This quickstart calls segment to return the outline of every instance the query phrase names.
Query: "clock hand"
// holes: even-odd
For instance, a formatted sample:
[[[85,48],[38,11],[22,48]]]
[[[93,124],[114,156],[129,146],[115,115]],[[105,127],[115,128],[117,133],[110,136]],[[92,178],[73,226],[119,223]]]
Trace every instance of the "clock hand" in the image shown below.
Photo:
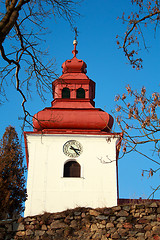
[[[80,151],[80,149],[74,148],[74,150]]]
[[[75,151],[76,150],[78,149],[76,149],[72,146],[69,148]]]
[[[80,155],[79,154],[79,152],[77,152],[81,150],[75,148],[72,146],[69,148],[73,150],[77,153],[76,154]]]

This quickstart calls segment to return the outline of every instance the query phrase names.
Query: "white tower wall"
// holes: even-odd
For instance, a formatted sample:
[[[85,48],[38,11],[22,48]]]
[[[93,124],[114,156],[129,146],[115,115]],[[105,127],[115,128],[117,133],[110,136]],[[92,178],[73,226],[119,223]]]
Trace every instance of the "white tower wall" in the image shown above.
[[[31,216],[44,213],[45,212],[57,212],[65,210],[69,208],[82,207],[90,207],[94,208],[101,207],[111,207],[117,205],[117,178],[116,155],[116,151],[117,137],[112,137],[112,135],[86,135],[66,134],[62,135],[58,134],[42,134],[28,133],[26,134],[29,159],[27,190],[28,198],[25,205],[25,211],[24,216]],[[77,140],[83,147],[83,153],[78,157],[74,158],[70,158],[65,155],[63,151],[63,145],[70,140]],[[63,177],[64,164],[70,160],[75,160],[81,165],[81,178]]]

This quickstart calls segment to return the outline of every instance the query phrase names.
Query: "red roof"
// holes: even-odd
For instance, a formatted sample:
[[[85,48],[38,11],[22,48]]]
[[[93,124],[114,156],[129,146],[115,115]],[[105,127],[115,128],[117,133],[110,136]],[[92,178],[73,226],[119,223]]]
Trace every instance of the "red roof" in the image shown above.
[[[56,80],[52,83],[53,93],[54,100],[52,102],[52,106],[44,109],[34,115],[33,120],[34,131],[41,131],[46,129],[51,130],[61,131],[63,129],[68,129],[72,131],[82,130],[91,131],[110,132],[113,124],[113,117],[101,109],[94,107],[95,87],[95,82],[88,78],[86,72],[87,64],[82,60],[77,59],[76,55],[78,52],[76,49],[77,42],[74,40],[74,50],[72,51],[74,55],[71,60],[66,60],[62,65],[63,70],[62,72],[63,74]],[[82,96],[77,94],[78,90],[82,92]],[[63,91],[67,92],[68,96],[63,95]]]

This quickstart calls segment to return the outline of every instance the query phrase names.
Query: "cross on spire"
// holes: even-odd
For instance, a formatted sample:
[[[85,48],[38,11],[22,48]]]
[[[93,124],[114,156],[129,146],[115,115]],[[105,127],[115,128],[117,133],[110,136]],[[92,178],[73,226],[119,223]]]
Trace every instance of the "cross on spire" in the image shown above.
[[[77,40],[78,33],[77,28],[77,27],[74,28],[75,34],[75,40]]]
[[[77,38],[78,34],[77,27],[74,28],[75,34],[75,38],[73,42],[74,48],[74,50],[72,52],[75,58],[77,56],[75,55],[79,52],[76,50],[77,43],[78,45]]]

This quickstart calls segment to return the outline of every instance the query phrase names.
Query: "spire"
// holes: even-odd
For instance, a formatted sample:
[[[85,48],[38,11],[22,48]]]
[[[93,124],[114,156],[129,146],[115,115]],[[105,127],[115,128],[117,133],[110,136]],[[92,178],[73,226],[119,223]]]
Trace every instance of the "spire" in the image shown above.
[[[87,69],[86,71],[87,66],[85,62],[83,60],[77,59],[76,54],[79,52],[76,49],[77,43],[78,45],[77,38],[78,34],[77,32],[77,28],[74,28],[75,34],[75,38],[73,42],[74,48],[73,52],[72,50],[73,56],[74,57],[70,60],[66,60],[62,65],[63,70],[62,72],[63,74],[68,73],[85,73],[86,75]]]
[[[74,48],[74,50],[72,52],[74,57],[76,57],[76,55],[78,52],[76,49],[77,43],[78,45],[77,38],[78,34],[77,29],[77,27],[74,28],[75,34],[75,38],[73,42]]]

